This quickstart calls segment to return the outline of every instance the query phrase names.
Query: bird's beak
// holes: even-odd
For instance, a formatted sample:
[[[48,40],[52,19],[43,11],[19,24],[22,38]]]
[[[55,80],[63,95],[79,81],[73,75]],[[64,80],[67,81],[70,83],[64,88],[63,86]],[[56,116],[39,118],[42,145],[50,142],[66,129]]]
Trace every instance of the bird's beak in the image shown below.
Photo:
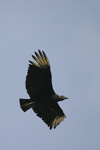
[[[69,99],[69,97],[65,97],[65,99]]]

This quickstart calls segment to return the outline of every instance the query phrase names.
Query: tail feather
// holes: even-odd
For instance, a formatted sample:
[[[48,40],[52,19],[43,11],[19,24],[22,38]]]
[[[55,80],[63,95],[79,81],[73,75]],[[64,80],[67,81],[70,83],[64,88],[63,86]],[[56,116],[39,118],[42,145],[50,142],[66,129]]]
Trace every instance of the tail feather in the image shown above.
[[[32,107],[33,107],[34,103],[32,100],[28,99],[19,99],[20,103],[20,106],[24,112],[25,112]]]

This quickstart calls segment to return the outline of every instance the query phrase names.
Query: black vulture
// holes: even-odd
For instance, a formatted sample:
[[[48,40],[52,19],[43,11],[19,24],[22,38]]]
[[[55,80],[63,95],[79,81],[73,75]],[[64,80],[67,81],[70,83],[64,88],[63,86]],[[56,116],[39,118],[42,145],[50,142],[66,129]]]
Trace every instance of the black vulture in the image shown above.
[[[56,126],[60,124],[61,120],[62,122],[65,117],[66,119],[66,117],[62,110],[58,104],[57,102],[61,101],[65,99],[67,99],[69,98],[62,95],[60,96],[55,93],[52,86],[52,77],[50,69],[50,64],[48,59],[43,50],[42,53],[39,49],[37,54],[37,52],[35,52],[36,57],[32,55],[33,59],[38,63],[35,63],[31,61],[28,62],[30,62],[26,78],[26,88],[28,95],[29,93],[30,99],[20,99],[20,106],[24,112],[31,108],[33,109],[33,110],[37,115],[39,117],[47,124],[50,129],[52,129],[52,127],[56,128]]]

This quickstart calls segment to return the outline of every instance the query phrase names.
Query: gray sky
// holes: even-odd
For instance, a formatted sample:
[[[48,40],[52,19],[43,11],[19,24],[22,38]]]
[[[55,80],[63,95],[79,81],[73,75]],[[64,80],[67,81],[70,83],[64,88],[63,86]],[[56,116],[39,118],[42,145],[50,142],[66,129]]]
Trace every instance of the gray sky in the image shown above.
[[[85,1],[77,0],[52,0],[48,1],[44,0],[21,0],[13,1],[1,0],[0,3],[0,77],[1,100],[0,105],[1,106],[0,111],[0,150],[31,150],[35,149],[40,150],[40,149],[47,150],[55,149],[60,150],[91,150],[100,150],[100,0],[83,0]],[[33,60],[31,56],[37,49],[44,50],[48,57],[51,65],[53,86],[56,93],[60,95],[62,94],[71,98],[59,103],[67,117],[56,129],[49,130],[49,129],[41,119],[37,117],[35,113],[31,109],[25,113],[20,109],[19,102],[19,98],[29,98],[25,88],[25,81],[29,60]]]

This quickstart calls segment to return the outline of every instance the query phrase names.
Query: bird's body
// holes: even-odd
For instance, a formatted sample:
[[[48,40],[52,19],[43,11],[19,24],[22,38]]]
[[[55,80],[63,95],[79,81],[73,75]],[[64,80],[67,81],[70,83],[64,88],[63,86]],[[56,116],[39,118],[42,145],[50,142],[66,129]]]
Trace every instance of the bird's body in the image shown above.
[[[60,96],[55,93],[53,89],[52,84],[51,77],[52,79],[50,68],[50,64],[46,55],[43,51],[38,50],[39,54],[38,54],[35,52],[36,57],[32,55],[33,59],[38,63],[35,63],[31,61],[28,61],[32,64],[29,64],[28,72],[26,78],[26,88],[28,93],[30,97],[30,99],[20,99],[20,105],[22,109],[24,112],[28,110],[30,108],[32,108],[35,113],[36,113],[38,117],[42,118],[42,119],[50,128],[50,130],[53,126],[55,129],[57,125],[66,117],[63,112],[61,108],[59,106],[57,102],[68,98],[69,97]]]

